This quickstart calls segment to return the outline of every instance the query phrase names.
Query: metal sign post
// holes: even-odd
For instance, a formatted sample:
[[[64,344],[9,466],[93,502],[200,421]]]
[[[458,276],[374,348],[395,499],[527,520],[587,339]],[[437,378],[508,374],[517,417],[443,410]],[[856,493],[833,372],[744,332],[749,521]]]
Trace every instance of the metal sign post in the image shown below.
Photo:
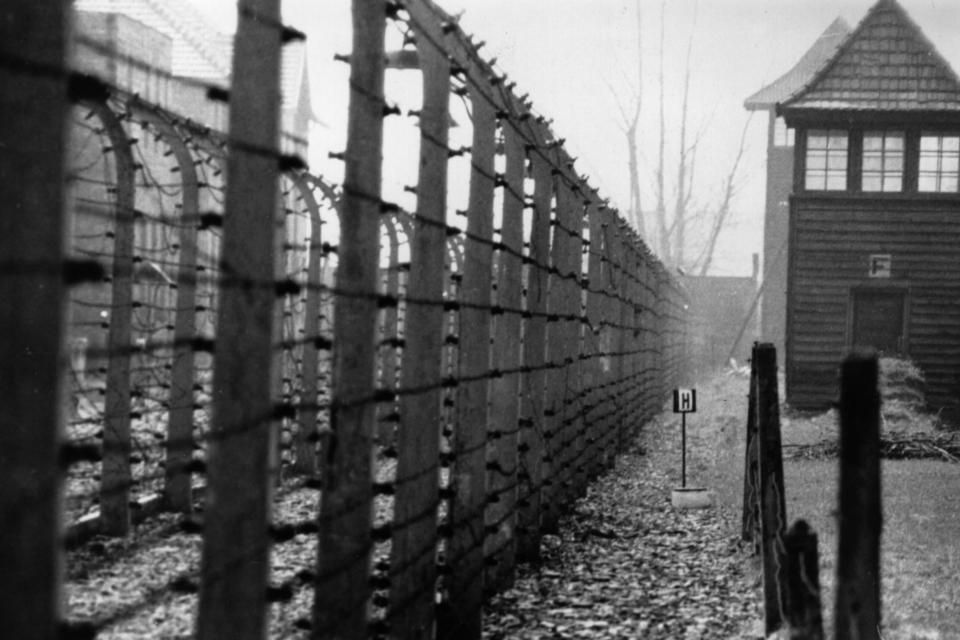
[[[696,389],[683,389],[679,388],[674,390],[673,395],[673,413],[681,413],[682,437],[682,479],[681,488],[686,488],[686,414],[691,413],[696,411]]]
[[[672,492],[672,502],[675,507],[687,509],[708,507],[711,503],[710,493],[704,488],[687,488],[686,455],[686,414],[696,412],[696,389],[690,389],[678,388],[673,390],[673,412],[681,414],[681,486]]]
[[[681,488],[686,488],[686,412],[681,413],[682,437],[682,465],[681,469],[682,473],[681,480],[682,478]]]

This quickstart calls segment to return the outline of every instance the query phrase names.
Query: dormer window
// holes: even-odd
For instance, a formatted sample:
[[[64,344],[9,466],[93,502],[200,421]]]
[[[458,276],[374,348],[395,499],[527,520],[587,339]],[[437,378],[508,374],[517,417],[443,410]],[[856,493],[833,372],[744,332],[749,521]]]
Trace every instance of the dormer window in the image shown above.
[[[919,192],[936,193],[957,193],[960,180],[960,135],[954,134],[950,135],[922,132],[920,139],[920,149],[918,175],[918,188]]]
[[[865,131],[863,135],[862,182],[862,191],[867,192],[900,192],[903,188],[904,156],[904,133],[899,131]]]
[[[844,130],[820,130],[815,129],[807,131],[807,139],[805,173],[805,189],[809,191],[841,191],[847,189],[848,133]]]

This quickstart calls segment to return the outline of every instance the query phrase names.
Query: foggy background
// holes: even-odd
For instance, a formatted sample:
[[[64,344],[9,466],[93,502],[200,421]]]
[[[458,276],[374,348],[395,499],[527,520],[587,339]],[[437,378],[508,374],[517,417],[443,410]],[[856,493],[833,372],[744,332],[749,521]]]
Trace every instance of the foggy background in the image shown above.
[[[553,129],[577,160],[576,167],[622,212],[630,205],[627,150],[618,101],[629,111],[639,85],[642,104],[639,132],[641,204],[646,213],[646,234],[653,232],[654,181],[659,133],[659,79],[661,14],[664,34],[663,57],[666,135],[665,172],[667,211],[673,207],[682,99],[688,48],[690,52],[688,141],[699,134],[690,209],[709,213],[722,196],[723,184],[732,167],[743,128],[747,126],[746,145],[729,220],[721,234],[710,275],[750,275],[752,253],[761,251],[767,115],[758,112],[749,123],[743,100],[790,69],[838,15],[854,29],[875,0],[640,0],[641,30],[638,50],[636,0],[437,0],[450,14],[460,14],[464,30],[487,44],[481,53],[517,82],[516,94],[529,93],[536,112],[554,119]],[[308,34],[309,68],[314,110],[318,118],[311,137],[311,169],[337,181],[342,167],[326,159],[329,151],[341,151],[345,146],[348,65],[333,60],[334,53],[350,53],[350,3],[346,0],[285,0],[284,20]],[[902,5],[955,70],[960,64],[960,3],[953,0],[900,0]],[[235,0],[192,0],[219,30],[232,31],[235,25]],[[696,221],[690,227],[689,253],[697,252]],[[388,77],[387,99],[397,99],[397,90]],[[642,83],[638,82],[637,55],[642,61]],[[408,80],[419,74],[402,73]]]

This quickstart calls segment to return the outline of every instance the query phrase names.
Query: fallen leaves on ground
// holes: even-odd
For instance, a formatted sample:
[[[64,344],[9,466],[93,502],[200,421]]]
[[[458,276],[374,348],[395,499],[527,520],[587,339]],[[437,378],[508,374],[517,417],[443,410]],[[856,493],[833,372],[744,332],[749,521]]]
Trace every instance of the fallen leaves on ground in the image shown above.
[[[514,587],[494,597],[485,608],[485,639],[588,638],[659,638],[682,639],[757,637],[747,632],[760,616],[755,577],[735,535],[738,514],[723,506],[697,511],[678,511],[670,505],[670,490],[679,483],[679,432],[672,418],[646,424],[632,452],[618,456],[616,468],[599,478],[561,521],[557,534],[543,537],[541,563],[520,566]],[[168,516],[138,528],[135,536],[123,541],[97,540],[70,554],[70,578],[67,588],[69,620],[99,630],[99,638],[190,636],[196,614],[200,556],[200,536],[181,532],[174,517]],[[316,536],[299,534],[272,547],[270,583],[279,600],[269,605],[269,638],[306,638],[313,595],[309,572],[316,567]],[[311,489],[288,489],[279,494],[274,513],[276,523],[302,523],[315,517],[318,493]]]
[[[742,637],[739,632],[757,619],[759,600],[737,539],[731,535],[730,514],[724,507],[685,511],[672,508],[669,494],[678,481],[677,447],[666,425],[653,421],[638,442],[649,454],[629,453],[618,458],[616,468],[598,480],[560,523],[559,534],[543,536],[541,564],[520,567],[515,587],[493,598],[486,608],[484,637],[490,640],[558,638],[652,638],[689,639]]]
[[[158,518],[136,528],[131,536],[123,539],[97,538],[68,555],[68,580],[65,586],[68,618],[73,626],[87,626],[98,631],[96,638],[191,638],[197,609],[202,537],[194,533],[184,533],[178,525],[176,516],[163,514]],[[297,534],[290,539],[272,546],[270,583],[274,601],[269,605],[268,634],[271,638],[307,638],[302,622],[309,614],[313,599],[312,576],[316,561],[316,535]],[[279,494],[273,510],[277,522],[297,523],[314,518],[318,497],[316,490],[293,487]]]

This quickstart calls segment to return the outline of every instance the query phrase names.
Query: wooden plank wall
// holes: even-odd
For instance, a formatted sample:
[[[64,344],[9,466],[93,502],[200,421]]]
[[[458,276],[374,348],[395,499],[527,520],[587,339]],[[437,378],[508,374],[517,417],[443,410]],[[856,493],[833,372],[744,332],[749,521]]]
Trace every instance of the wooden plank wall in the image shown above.
[[[923,201],[889,198],[882,201],[866,199],[854,200],[793,197],[792,201],[787,352],[787,402],[800,409],[826,409],[837,397],[837,374],[840,361],[851,344],[851,293],[854,288],[895,288],[906,293],[906,354],[925,372],[928,398],[934,406],[956,413],[960,388],[960,242],[960,200],[953,198],[930,198]],[[868,262],[870,254],[891,254],[892,268],[890,278],[868,278]]]

